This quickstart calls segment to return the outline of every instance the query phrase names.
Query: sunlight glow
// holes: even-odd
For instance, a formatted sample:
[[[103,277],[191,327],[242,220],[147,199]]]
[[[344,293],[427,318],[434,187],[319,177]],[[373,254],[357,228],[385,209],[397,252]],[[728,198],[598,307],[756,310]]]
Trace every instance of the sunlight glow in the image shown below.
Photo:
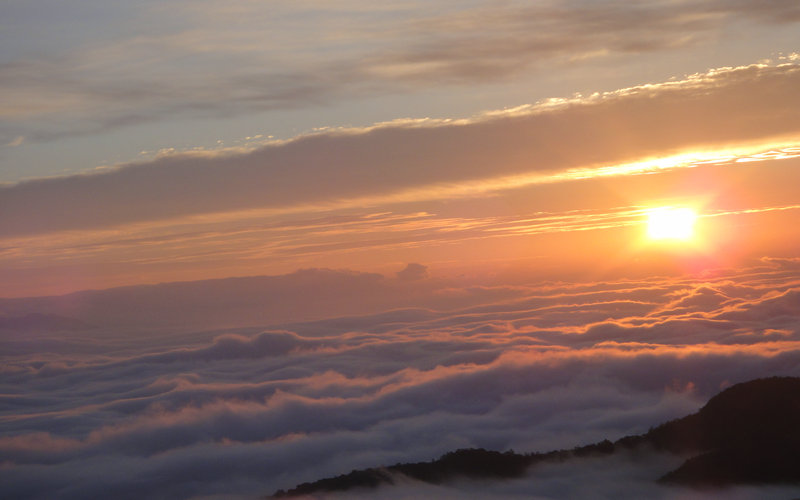
[[[688,240],[694,235],[694,225],[697,218],[695,211],[689,208],[679,208],[665,207],[650,210],[648,213],[647,230],[648,235],[651,239],[658,240],[667,239]]]

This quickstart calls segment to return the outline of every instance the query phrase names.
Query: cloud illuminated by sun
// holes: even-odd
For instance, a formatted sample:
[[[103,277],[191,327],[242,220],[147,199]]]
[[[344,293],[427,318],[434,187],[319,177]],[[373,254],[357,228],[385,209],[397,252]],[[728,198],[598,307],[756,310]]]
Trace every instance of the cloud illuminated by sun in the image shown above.
[[[688,240],[692,238],[694,234],[694,227],[697,217],[696,212],[690,208],[683,208],[664,207],[648,210],[647,233],[649,238],[655,240]]]

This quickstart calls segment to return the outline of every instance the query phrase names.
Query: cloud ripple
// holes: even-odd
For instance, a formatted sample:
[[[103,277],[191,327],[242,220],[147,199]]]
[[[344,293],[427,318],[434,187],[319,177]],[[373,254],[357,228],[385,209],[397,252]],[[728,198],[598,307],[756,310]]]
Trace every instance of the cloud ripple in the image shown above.
[[[512,296],[483,293],[480,304],[470,300],[441,309],[411,309],[285,325],[280,328],[221,331],[139,330],[139,340],[129,338],[132,332],[113,328],[48,333],[32,331],[26,339],[12,330],[2,331],[4,369],[0,378],[0,445],[2,490],[8,498],[188,498],[206,495],[260,495],[301,482],[378,464],[429,459],[454,448],[471,446],[528,451],[568,447],[646,430],[649,426],[693,411],[709,396],[731,383],[768,375],[800,375],[800,317],[797,311],[798,284],[789,264],[766,260],[762,267],[724,273],[710,279],[667,278],[586,284],[516,285]],[[17,343],[43,341],[52,334],[71,340],[42,350],[13,348]],[[406,287],[445,289],[441,282],[424,278],[402,282]],[[94,352],[83,344],[97,344]]]

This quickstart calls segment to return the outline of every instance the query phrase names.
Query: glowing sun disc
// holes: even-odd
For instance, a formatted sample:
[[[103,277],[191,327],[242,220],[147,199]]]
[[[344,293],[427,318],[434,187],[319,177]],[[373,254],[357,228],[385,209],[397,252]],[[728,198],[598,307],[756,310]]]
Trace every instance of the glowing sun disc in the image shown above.
[[[650,238],[656,240],[669,239],[686,240],[692,237],[694,232],[694,225],[698,215],[690,208],[659,208],[648,211],[647,233]]]

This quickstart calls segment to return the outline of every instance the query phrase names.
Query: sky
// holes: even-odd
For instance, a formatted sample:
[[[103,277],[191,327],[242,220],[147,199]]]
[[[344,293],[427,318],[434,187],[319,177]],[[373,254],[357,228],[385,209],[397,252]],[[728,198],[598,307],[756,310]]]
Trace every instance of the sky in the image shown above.
[[[187,1],[5,0],[0,8],[0,487],[9,498],[253,498],[306,481],[397,461],[428,460],[460,446],[543,451],[621,437],[694,411],[725,386],[760,376],[800,374],[800,92],[800,4],[793,0],[503,1]],[[482,486],[478,496],[580,498],[582,483],[611,498],[671,497],[647,479],[672,458],[656,457],[647,464],[580,464],[534,472],[516,484]],[[415,497],[423,486],[412,484],[386,492],[387,498]],[[740,497],[786,497],[786,490],[741,490]],[[689,214],[685,221],[655,222],[653,213]],[[452,485],[429,495],[458,497],[466,486]]]

